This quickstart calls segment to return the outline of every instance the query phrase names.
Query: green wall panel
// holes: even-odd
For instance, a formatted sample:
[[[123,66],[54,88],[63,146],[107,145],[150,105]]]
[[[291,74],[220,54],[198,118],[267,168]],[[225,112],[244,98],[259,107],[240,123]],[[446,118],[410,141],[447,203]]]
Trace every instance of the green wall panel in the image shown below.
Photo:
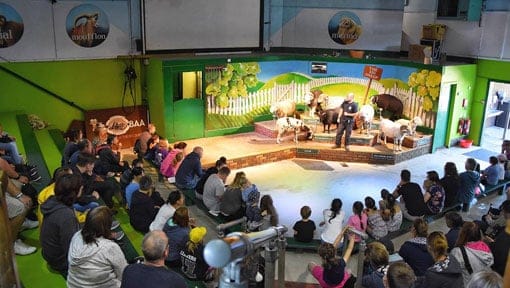
[[[119,107],[123,105],[123,93],[125,81],[124,70],[131,61],[114,59],[102,60],[63,61],[43,62],[3,63],[2,66],[71,102],[87,110]],[[79,109],[74,108],[39,89],[0,70],[0,111],[24,110],[28,114],[36,114],[57,128],[65,131],[72,120],[85,118]],[[137,104],[141,102],[140,80],[136,79],[133,90]],[[133,101],[129,93],[125,99],[125,105],[133,105]],[[138,61],[133,62],[137,74],[141,75]]]
[[[157,59],[151,59],[146,71],[147,94],[148,104],[150,108],[149,110],[150,122],[156,125],[158,133],[164,137],[170,138],[170,132],[168,123],[172,123],[166,118],[171,114],[171,103],[165,103],[164,98],[164,87],[163,78],[162,61]],[[166,107],[165,105],[169,105],[170,107]]]

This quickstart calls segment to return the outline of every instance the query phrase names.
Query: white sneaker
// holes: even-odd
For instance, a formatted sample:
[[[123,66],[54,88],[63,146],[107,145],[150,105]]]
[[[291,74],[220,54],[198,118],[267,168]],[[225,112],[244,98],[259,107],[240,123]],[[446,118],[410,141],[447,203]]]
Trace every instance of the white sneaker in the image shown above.
[[[114,220],[112,221],[111,230],[117,229],[120,225],[120,222],[116,220]]]
[[[21,231],[22,230],[32,229],[38,227],[39,223],[38,221],[33,221],[26,218],[25,219],[21,227]]]
[[[212,215],[217,217],[218,216],[219,216],[220,211],[209,210],[208,212]]]
[[[263,277],[261,273],[259,272],[257,272],[255,279],[256,282],[260,282],[263,281],[264,278]]]
[[[14,248],[15,254],[20,255],[28,255],[33,253],[38,249],[35,247],[33,247],[26,244],[20,239],[17,239],[14,243]]]

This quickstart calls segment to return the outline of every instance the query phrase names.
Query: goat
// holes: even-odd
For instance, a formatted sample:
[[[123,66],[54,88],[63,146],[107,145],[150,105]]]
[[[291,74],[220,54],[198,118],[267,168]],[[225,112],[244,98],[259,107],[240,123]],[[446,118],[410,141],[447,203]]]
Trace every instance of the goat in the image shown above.
[[[270,112],[274,114],[277,118],[290,117],[288,116],[294,117],[299,119],[299,115],[296,112],[296,105],[295,101],[289,100],[284,100],[273,103],[270,108]]]
[[[318,110],[322,108],[322,104],[327,102],[327,98],[329,97],[325,94],[323,94],[321,90],[315,90],[311,92],[307,92],[305,96],[305,102],[310,109],[309,112],[309,117],[314,117]]]
[[[363,130],[366,130],[366,134],[369,135],[370,133],[371,126],[374,116],[374,110],[372,106],[370,105],[363,105],[359,110],[355,117],[355,121],[356,125],[360,130],[360,134],[363,133]]]
[[[384,138],[384,144],[387,145],[387,137],[393,138],[393,151],[402,151],[402,143],[405,136],[409,134],[409,130],[408,126],[397,123],[390,120],[382,118],[380,122],[380,137],[381,133]],[[379,138],[378,136],[378,141],[380,141]]]
[[[423,125],[423,123],[422,119],[418,116],[417,116],[410,120],[404,119],[400,119],[395,122],[402,124],[400,125],[405,125],[409,127],[410,134],[411,136],[415,135],[417,126]]]
[[[319,114],[320,120],[323,124],[323,132],[326,132],[326,125],[327,127],[327,133],[329,134],[330,132],[330,128],[331,124],[336,124],[337,130],[338,128],[339,109],[330,109],[322,110],[322,109],[318,112]]]
[[[100,13],[95,13],[93,14],[83,14],[76,18],[71,33],[71,39],[77,44],[81,46],[88,47],[92,47],[97,27],[97,21]],[[82,19],[86,19],[84,23],[78,24]]]
[[[281,142],[281,137],[285,132],[290,131],[294,131],[294,142],[298,144],[298,133],[303,130],[307,132],[307,139],[313,139],[313,131],[301,120],[296,118],[290,117],[284,117],[280,118],[276,121],[276,127],[278,132],[277,137],[277,143],[280,144]]]

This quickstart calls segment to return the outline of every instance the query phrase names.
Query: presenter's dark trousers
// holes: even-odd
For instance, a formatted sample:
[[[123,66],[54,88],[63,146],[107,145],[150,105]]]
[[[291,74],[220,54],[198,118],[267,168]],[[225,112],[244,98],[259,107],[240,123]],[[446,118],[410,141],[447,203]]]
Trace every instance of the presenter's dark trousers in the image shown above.
[[[350,138],[353,127],[353,119],[351,119],[341,120],[338,126],[335,142],[336,146],[341,146],[342,142],[342,138],[345,130],[345,146],[348,147],[350,143]]]

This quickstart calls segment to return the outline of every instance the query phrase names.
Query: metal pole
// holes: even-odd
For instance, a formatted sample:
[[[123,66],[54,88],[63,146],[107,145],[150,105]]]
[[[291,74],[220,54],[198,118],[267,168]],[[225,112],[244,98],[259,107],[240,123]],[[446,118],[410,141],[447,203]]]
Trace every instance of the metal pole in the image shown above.
[[[364,265],[365,252],[366,248],[366,243],[363,237],[359,245],[359,249],[357,267],[357,275],[359,276],[356,281],[355,287],[357,288],[361,288],[362,286],[363,271]]]
[[[266,288],[271,288],[274,286],[275,274],[275,262],[277,258],[278,255],[275,243],[276,242],[272,241],[266,245],[264,254],[265,264],[264,286]]]
[[[504,130],[503,135],[503,141],[506,140],[506,133],[508,129],[510,118],[510,112],[509,112],[507,113],[506,114],[506,118]]]
[[[278,287],[280,288],[284,288],[285,284],[285,265],[286,260],[285,256],[286,252],[286,241],[285,237],[281,237],[277,240],[278,250]]]

